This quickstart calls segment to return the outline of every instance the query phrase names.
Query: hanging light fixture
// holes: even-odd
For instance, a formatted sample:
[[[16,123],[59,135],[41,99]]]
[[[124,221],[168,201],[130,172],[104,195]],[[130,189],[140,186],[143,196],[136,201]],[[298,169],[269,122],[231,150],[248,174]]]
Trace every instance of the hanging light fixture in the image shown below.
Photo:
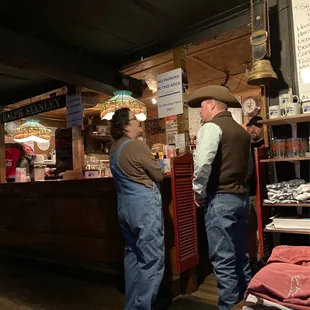
[[[101,111],[100,115],[101,119],[111,120],[113,116],[115,111],[121,108],[128,108],[135,114],[136,118],[140,121],[145,121],[146,119],[146,108],[145,104],[138,100],[132,97],[131,96],[132,92],[125,90],[114,91],[114,97],[103,103],[101,107]]]
[[[19,127],[14,131],[13,137],[15,141],[21,143],[33,141],[39,143],[45,143],[49,141],[51,139],[50,130],[40,124],[38,120],[27,120],[26,122]]]

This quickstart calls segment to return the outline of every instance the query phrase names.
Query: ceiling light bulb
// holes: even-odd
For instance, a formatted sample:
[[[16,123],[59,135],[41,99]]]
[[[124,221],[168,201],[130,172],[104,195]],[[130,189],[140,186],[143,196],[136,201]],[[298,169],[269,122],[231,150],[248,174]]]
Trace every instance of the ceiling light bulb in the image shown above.
[[[103,121],[103,119],[110,120],[111,120],[114,114],[114,112],[110,112],[106,114],[102,119]]]
[[[146,115],[143,113],[139,113],[141,114],[137,114],[135,115],[138,121],[145,121],[146,119]]]

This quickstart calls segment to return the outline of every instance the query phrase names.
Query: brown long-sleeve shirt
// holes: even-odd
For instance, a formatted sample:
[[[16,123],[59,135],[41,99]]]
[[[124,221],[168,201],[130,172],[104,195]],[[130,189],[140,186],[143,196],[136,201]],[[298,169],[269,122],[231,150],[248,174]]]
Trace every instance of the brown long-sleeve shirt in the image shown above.
[[[163,181],[164,175],[163,169],[159,165],[158,161],[153,157],[149,148],[145,143],[139,140],[132,140],[123,147],[120,154],[118,162],[119,167],[124,174],[132,180],[137,183],[145,185],[147,187],[152,187],[153,182],[158,182]],[[117,141],[112,144],[110,151],[110,159],[114,154],[123,142],[130,138],[124,137]]]

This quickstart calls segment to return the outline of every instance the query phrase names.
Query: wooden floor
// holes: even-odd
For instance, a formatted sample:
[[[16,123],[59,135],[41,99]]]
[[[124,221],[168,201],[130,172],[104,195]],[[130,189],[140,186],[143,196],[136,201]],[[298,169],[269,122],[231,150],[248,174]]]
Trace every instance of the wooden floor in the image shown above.
[[[200,285],[199,289],[194,293],[191,295],[193,296],[204,299],[205,300],[210,304],[213,305],[217,305],[218,301],[218,295],[217,284],[216,280],[215,275],[210,275],[205,279],[204,283]]]
[[[217,284],[216,280],[215,275],[210,275],[205,279],[204,283],[200,285],[199,289],[194,293],[191,295],[205,301],[207,304],[212,305],[217,305],[218,301],[218,295]],[[243,305],[243,301],[233,308],[236,309],[234,310],[242,309]]]
[[[0,260],[0,310],[96,310],[123,310],[124,295],[119,289],[113,286],[101,284],[96,281],[87,281],[62,275],[54,272],[39,268],[35,268],[28,266],[15,264],[10,262]],[[204,282],[193,295],[183,295],[178,298],[170,305],[169,310],[217,310],[217,300],[218,296],[215,277],[213,275],[206,278]],[[164,299],[159,304],[157,309],[167,309]]]

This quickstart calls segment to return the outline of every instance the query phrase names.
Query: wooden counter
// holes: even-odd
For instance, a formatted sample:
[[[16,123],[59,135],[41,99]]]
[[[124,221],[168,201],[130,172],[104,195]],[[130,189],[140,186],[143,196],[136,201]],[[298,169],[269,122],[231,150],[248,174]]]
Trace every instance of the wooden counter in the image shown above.
[[[123,258],[124,244],[117,217],[116,193],[112,177],[111,178],[95,179],[64,181],[35,182],[31,183],[12,183],[0,185],[0,247],[10,248],[32,254],[50,258],[70,260],[70,261],[90,263],[94,262],[118,264],[123,265]],[[168,211],[171,200],[171,185],[170,179],[165,179],[162,185],[164,208]],[[169,227],[169,220],[165,226]]]
[[[111,178],[95,179],[64,181],[52,181],[25,183],[16,183],[0,184],[0,251],[25,255],[31,258],[47,259],[53,262],[66,262],[70,264],[81,264],[91,266],[103,266],[122,273],[123,266],[124,241],[120,230],[117,216],[116,193],[112,177]],[[174,240],[173,231],[171,182],[170,178],[165,178],[160,185],[162,195],[165,224],[166,262],[166,277],[171,281],[175,266],[175,254],[173,248]]]
[[[108,177],[101,179],[90,179],[63,181],[51,181],[27,183],[16,183],[0,184],[0,255],[7,253],[13,258],[19,256],[34,260],[65,265],[77,270],[77,266],[86,266],[93,270],[106,270],[114,274],[123,275],[123,265],[124,241],[119,226],[117,212],[116,192],[113,179]],[[192,188],[193,158],[187,154],[182,156],[173,158],[171,162],[171,178],[166,177],[160,185],[162,195],[165,231],[165,243],[166,263],[163,287],[172,298],[182,293],[191,293],[197,289],[197,270],[202,276],[203,270],[199,264],[198,242],[205,249],[205,233],[203,228],[201,243],[197,239],[197,212],[194,202]],[[206,261],[203,253],[199,250],[204,266]],[[201,230],[198,222],[198,232]]]
[[[90,180],[58,181],[4,184],[0,185],[0,247],[7,247],[30,254],[51,258],[74,261],[121,262],[122,258],[122,237],[118,227],[116,208],[116,200],[113,179],[94,179]]]

